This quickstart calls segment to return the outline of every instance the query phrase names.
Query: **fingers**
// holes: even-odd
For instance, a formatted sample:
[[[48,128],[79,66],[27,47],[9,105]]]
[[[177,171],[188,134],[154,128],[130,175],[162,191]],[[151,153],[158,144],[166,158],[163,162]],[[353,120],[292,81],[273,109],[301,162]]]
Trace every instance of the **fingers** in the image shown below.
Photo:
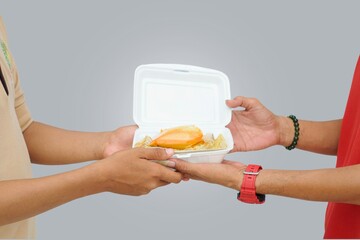
[[[175,163],[173,161],[165,160],[149,160],[152,162],[157,163],[161,165],[169,168],[173,168],[175,167]]]
[[[186,176],[191,175],[196,175],[197,171],[196,164],[190,163],[186,161],[179,159],[172,159],[169,161],[173,161],[175,164],[175,169],[181,172],[182,173],[186,174]]]
[[[128,132],[134,132],[138,127],[138,125],[127,125],[129,126],[124,126],[117,129],[119,130],[120,129],[124,130]]]
[[[126,131],[126,134],[133,136],[138,127],[137,125],[130,125],[125,127],[124,127]]]
[[[169,182],[161,181],[160,180],[157,184],[157,187],[160,187],[165,186],[171,184]]]
[[[233,108],[242,107],[248,110],[261,103],[257,99],[253,98],[249,98],[241,96],[238,96],[231,100],[226,100],[226,103],[228,107]]]
[[[176,172],[170,169],[162,167],[159,168],[161,169],[160,176],[160,180],[170,183],[179,183],[182,179],[182,174],[178,172]]]
[[[189,176],[191,175],[186,174],[182,174],[182,180],[185,181],[189,181],[191,177]]]
[[[136,130],[138,127],[138,125],[134,124],[132,125],[128,125],[127,127],[132,130]]]
[[[138,148],[137,150],[139,153],[139,157],[150,160],[164,160],[168,159],[174,154],[174,150],[170,149],[158,148]]]
[[[141,188],[140,188],[141,190],[136,192],[133,195],[137,196],[144,195],[149,193],[155,189],[160,187],[165,186],[171,184],[168,182],[164,182],[166,181],[157,180],[159,181],[153,181],[155,182],[148,183],[144,186]]]

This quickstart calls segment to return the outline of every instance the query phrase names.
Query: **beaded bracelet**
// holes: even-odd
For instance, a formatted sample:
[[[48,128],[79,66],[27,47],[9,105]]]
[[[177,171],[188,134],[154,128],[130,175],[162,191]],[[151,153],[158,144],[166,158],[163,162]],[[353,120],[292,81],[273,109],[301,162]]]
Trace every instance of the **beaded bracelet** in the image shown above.
[[[289,115],[288,117],[292,120],[294,124],[295,132],[293,140],[291,144],[291,145],[286,147],[287,150],[291,150],[295,148],[299,139],[299,132],[300,130],[298,120],[295,115]]]

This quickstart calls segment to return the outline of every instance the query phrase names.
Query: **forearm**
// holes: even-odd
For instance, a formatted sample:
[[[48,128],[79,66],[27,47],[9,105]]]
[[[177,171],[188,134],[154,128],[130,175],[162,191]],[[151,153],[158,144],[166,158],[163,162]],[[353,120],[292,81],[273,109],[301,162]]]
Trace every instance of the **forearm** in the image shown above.
[[[299,171],[277,170],[261,170],[256,180],[256,192],[264,194],[270,194],[301,199],[315,201],[338,202],[355,204],[360,205],[360,165],[352,165],[354,166],[332,169],[311,170]]]
[[[97,169],[94,166],[90,165],[89,166],[73,171],[48,177],[34,179],[16,180],[0,181],[0,192],[2,193],[0,197],[0,225],[8,224],[22,220],[34,216],[72,200],[93,194],[98,193],[102,191],[102,183]]]
[[[296,148],[304,150],[323,154],[336,155],[337,153],[338,142],[339,140],[342,120],[325,121],[321,122],[299,120],[300,131],[299,140]],[[280,144],[284,146],[288,146],[292,143],[294,136],[294,126],[292,120],[286,117],[280,117]]]
[[[98,133],[90,133],[74,131],[70,131],[54,127],[37,122],[33,122],[24,132],[24,136],[29,152],[32,163],[45,164],[67,164],[86,161],[90,160],[94,160],[102,158],[104,143],[106,138],[109,133],[108,132]]]

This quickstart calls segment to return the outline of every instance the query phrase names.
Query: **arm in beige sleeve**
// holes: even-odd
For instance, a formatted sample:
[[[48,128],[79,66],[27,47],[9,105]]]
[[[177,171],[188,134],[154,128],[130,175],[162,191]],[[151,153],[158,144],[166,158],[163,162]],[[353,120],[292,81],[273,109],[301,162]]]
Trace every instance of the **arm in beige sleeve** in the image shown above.
[[[159,148],[149,149],[145,149],[137,148],[118,152],[105,159],[73,171],[46,177],[32,179],[10,180],[0,181],[0,226],[19,221],[36,215],[78,198],[106,191],[121,194],[136,196],[143,195],[158,187],[166,185],[170,183],[179,183],[181,179],[181,174],[165,167],[168,161],[163,161],[163,166],[148,160],[154,159],[161,160],[169,159],[173,155],[173,151],[168,151]]]
[[[89,167],[65,173],[47,177],[31,179],[15,180],[0,181],[0,192],[5,194],[1,194],[0,201],[0,226],[3,225],[8,224],[32,217],[43,212],[75,199],[83,197],[88,195],[97,193],[102,191],[101,184],[99,184],[95,169]]]
[[[342,121],[342,119],[338,119],[340,120],[324,121],[320,122],[312,121],[299,120],[300,131],[299,140],[296,148],[317,153],[332,155],[336,155],[339,141]],[[279,117],[280,130],[280,145],[284,146],[288,146],[292,143],[294,136],[294,126],[292,120],[286,117]]]
[[[25,100],[24,94],[21,88],[17,69],[14,60],[12,70],[15,84],[15,108],[19,123],[22,130],[31,159],[33,163],[46,164],[65,164],[81,162],[91,160],[99,159],[104,157],[103,150],[104,150],[105,138],[109,136],[111,132],[93,133],[87,133],[75,131],[70,131],[57,128],[34,121],[32,119]]]

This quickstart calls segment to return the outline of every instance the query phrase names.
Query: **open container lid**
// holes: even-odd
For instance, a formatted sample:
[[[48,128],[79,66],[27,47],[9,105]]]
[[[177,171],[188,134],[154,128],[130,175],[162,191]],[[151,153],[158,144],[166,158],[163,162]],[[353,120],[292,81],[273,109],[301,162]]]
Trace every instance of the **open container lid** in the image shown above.
[[[230,89],[228,77],[223,72],[205,68],[186,65],[168,64],[150,64],[148,65],[140,65],[135,72],[134,88],[133,115],[134,120],[141,128],[145,127],[156,128],[165,128],[183,125],[195,125],[208,128],[225,127],[231,120],[231,109],[226,106],[225,100],[230,98]]]

